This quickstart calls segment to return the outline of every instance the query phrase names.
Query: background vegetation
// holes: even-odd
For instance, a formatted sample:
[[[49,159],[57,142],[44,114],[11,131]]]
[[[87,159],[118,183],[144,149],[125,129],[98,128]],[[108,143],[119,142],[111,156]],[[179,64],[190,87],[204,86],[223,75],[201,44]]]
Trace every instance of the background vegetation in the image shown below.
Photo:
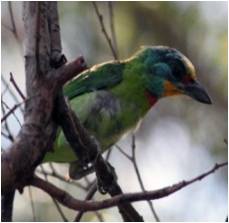
[[[114,22],[116,33],[119,58],[127,58],[142,45],[167,45],[177,48],[189,58],[195,66],[200,80],[207,89],[213,100],[213,105],[209,106],[194,101],[184,96],[163,99],[149,113],[136,133],[136,151],[139,168],[146,189],[154,189],[172,184],[183,179],[188,179],[203,172],[211,167],[216,163],[227,160],[227,146],[224,141],[227,137],[227,114],[228,110],[227,97],[228,93],[227,58],[227,2],[113,2]],[[227,213],[227,170],[223,169],[201,182],[195,184],[169,197],[153,202],[157,213],[162,221],[224,221]],[[93,6],[91,2],[59,2],[59,10],[63,47],[63,51],[69,60],[73,59],[80,55],[84,56],[89,66],[98,63],[113,59],[112,55],[103,34]],[[17,38],[8,30],[11,25],[7,2],[2,2],[2,99],[9,107],[13,107],[15,101],[6,89],[3,79],[9,82],[9,73],[12,72],[17,83],[24,93],[25,86],[22,44],[23,36],[23,25],[21,15],[21,2],[13,2],[12,6],[18,34]],[[140,191],[139,183],[131,163],[117,149],[113,147],[110,159],[118,174],[120,184],[126,192]],[[38,221],[54,221],[62,219],[48,196],[40,191],[32,188],[32,196],[34,201],[35,216]],[[17,194],[15,205],[15,219],[23,221],[32,221],[34,217],[31,208],[31,200],[27,188],[23,195]],[[54,181],[60,187],[83,199],[86,195],[81,189],[50,177],[49,180]],[[97,3],[108,31],[110,34],[109,13],[108,2]],[[134,204],[146,220],[150,221],[154,219],[147,203],[140,202]],[[100,211],[106,221],[117,221],[121,219],[115,208]],[[14,137],[21,127],[13,115],[7,120],[11,131]],[[127,152],[131,152],[131,137],[127,137],[118,144]],[[55,169],[63,175],[67,173],[67,165],[54,165]],[[73,219],[76,213],[63,208],[65,214],[69,220]],[[97,220],[95,214],[89,213],[83,216],[83,220]],[[6,149],[11,142],[2,136],[2,149]],[[22,124],[22,115],[19,108],[15,113]],[[10,90],[14,91],[13,87],[9,85]],[[100,195],[96,193],[96,198],[99,199]],[[4,125],[2,131],[6,130]]]

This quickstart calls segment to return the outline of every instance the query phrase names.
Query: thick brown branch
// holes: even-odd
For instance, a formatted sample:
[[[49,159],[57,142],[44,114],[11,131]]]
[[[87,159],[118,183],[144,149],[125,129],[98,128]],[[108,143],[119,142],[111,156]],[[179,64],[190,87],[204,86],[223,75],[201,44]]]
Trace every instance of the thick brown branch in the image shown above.
[[[57,83],[59,88],[65,84],[65,83],[73,78],[78,74],[87,68],[86,65],[85,61],[83,57],[80,57],[75,60],[71,62],[66,65],[63,66],[57,70],[52,70],[54,71],[50,73],[48,78],[52,79],[57,80]]]
[[[6,195],[5,193],[4,196],[1,197],[1,207],[2,205],[1,210],[2,208],[1,213],[1,221],[5,222],[12,221],[12,217],[13,203],[14,198],[15,194],[15,191],[13,190],[11,191],[9,190]]]
[[[97,185],[98,184],[94,183],[89,190],[85,198],[85,200],[91,200],[95,193],[96,193],[97,189]],[[85,212],[84,211],[80,211],[77,215],[74,221],[77,222],[79,222]]]
[[[70,194],[43,180],[39,178],[35,177],[30,183],[32,185],[41,189],[46,192],[51,196],[58,200],[59,202],[68,207],[75,210],[86,211],[91,211],[100,210],[105,208],[109,208],[117,205],[122,204],[129,202],[133,202],[145,200],[154,200],[166,197],[197,181],[199,181],[218,170],[218,169],[228,165],[229,163],[225,162],[220,164],[215,164],[215,166],[210,170],[190,180],[186,181],[182,181],[171,186],[165,187],[161,189],[156,190],[137,193],[128,193],[114,196],[112,198],[100,201],[83,201],[73,198]]]
[[[26,100],[25,113],[25,121],[13,145],[2,153],[2,191],[6,191],[18,188],[22,188],[28,179],[33,175],[33,171],[42,160],[46,152],[51,149],[55,138],[57,127],[56,123],[52,120],[54,99],[55,99],[60,89],[57,87],[79,72],[85,68],[81,64],[76,61],[82,61],[82,59],[77,60],[63,68],[55,69],[48,66],[50,59],[45,46],[49,37],[45,37],[45,35],[49,35],[45,28],[46,27],[44,19],[47,12],[45,8],[47,4],[44,2],[24,2],[24,15],[25,29],[27,38],[25,42],[25,60],[26,80],[27,97],[33,100]],[[39,64],[37,61],[35,55],[36,35],[40,35],[39,48]],[[37,10],[42,11],[39,13],[42,18],[40,22],[41,29],[37,29],[43,33],[36,33],[37,17]],[[37,66],[40,66],[40,70],[42,71],[42,75],[36,75]],[[49,70],[46,74],[47,68]]]
[[[48,2],[24,2],[23,15],[24,13],[25,35],[25,65],[27,98],[33,99],[31,100],[25,100],[24,124],[14,142],[7,150],[3,151],[1,156],[2,166],[1,172],[2,182],[2,194],[5,200],[8,200],[9,194],[16,189],[22,190],[23,188],[34,174],[34,170],[41,162],[46,152],[51,149],[56,136],[57,126],[53,119],[54,102],[63,84],[85,68],[85,64],[82,64],[82,58],[79,59],[62,68],[54,69],[50,64],[51,59],[50,56],[50,36],[48,24]],[[3,119],[7,119],[6,115]]]
[[[66,62],[65,58],[62,54],[61,38],[60,34],[60,30],[58,13],[57,6],[57,2],[49,2],[49,10],[48,21],[50,34],[51,50],[51,65],[54,67],[59,67],[65,63]]]

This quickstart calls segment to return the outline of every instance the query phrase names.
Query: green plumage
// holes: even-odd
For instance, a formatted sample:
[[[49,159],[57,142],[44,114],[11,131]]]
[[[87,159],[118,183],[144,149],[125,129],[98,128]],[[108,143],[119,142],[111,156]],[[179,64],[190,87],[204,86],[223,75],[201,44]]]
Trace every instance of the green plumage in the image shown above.
[[[166,93],[171,93],[166,88],[165,81],[169,81],[175,85],[180,86],[184,77],[189,76],[193,78],[194,75],[186,58],[180,53],[177,50],[165,47],[148,47],[141,50],[129,59],[118,62],[110,62],[94,66],[90,69],[84,72],[65,86],[64,93],[70,100],[71,107],[75,112],[84,126],[99,142],[103,151],[114,144],[131,129],[135,128],[138,123],[145,115],[156,101]],[[46,154],[44,161],[65,162],[70,162],[77,159],[66,140],[61,130],[55,144],[54,152]]]

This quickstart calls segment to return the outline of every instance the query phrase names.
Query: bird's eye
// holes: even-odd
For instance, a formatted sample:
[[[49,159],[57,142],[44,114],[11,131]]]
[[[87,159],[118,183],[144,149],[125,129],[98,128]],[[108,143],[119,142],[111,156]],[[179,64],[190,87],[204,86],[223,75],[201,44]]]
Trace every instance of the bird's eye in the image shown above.
[[[171,68],[173,77],[178,81],[181,81],[183,78],[186,72],[184,65],[179,59],[171,59],[167,61],[167,62]]]

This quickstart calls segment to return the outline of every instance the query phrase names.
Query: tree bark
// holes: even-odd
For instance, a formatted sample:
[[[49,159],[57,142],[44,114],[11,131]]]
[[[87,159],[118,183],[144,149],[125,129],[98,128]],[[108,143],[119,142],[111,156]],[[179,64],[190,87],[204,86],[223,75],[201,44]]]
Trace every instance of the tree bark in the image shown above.
[[[16,189],[22,192],[24,186],[29,185],[33,178],[35,168],[41,163],[45,153],[52,148],[56,135],[58,124],[61,125],[68,140],[73,149],[82,160],[84,159],[85,152],[89,158],[89,161],[93,161],[101,190],[108,192],[113,196],[123,193],[120,187],[117,183],[110,166],[104,160],[100,154],[98,145],[81,125],[78,119],[65,102],[62,91],[62,86],[70,79],[86,68],[83,58],[81,57],[65,66],[61,66],[67,61],[61,53],[61,42],[57,9],[57,2],[24,2],[23,11],[23,16],[25,28],[25,60],[26,88],[27,98],[25,104],[24,123],[15,141],[10,148],[2,153],[2,191],[3,203],[2,212],[3,220],[12,221],[13,194]],[[144,221],[130,203],[117,205],[122,216],[125,221]],[[63,118],[62,122],[57,119],[53,114],[59,112]]]
[[[46,152],[51,149],[56,136],[57,125],[54,121],[52,117],[55,99],[59,91],[64,84],[66,82],[84,69],[85,69],[85,62],[80,58],[65,66],[55,69],[50,66],[51,56],[50,38],[55,43],[54,39],[50,37],[47,16],[48,18],[48,8],[56,5],[56,3],[42,2],[24,2],[23,9],[23,16],[25,28],[25,66],[27,99],[25,103],[24,123],[14,143],[6,150],[2,152],[1,162],[2,162],[1,176],[2,182],[2,198],[5,200],[14,200],[6,198],[11,197],[15,189],[21,190],[33,176],[34,170],[41,162]],[[5,216],[5,220],[11,221],[10,215]],[[2,207],[2,213],[4,213],[4,207]]]

